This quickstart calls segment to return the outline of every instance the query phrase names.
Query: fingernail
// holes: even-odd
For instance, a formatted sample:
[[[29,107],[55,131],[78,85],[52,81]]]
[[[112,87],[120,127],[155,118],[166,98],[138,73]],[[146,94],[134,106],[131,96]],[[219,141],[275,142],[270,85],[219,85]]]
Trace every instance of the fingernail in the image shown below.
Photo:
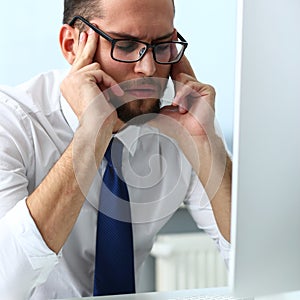
[[[183,106],[179,106],[179,112],[183,114],[187,112],[187,111]]]
[[[89,28],[88,33],[88,35],[92,35],[93,33],[94,32],[92,28]]]
[[[81,32],[79,38],[80,43],[82,40],[83,42],[84,36],[84,32]]]

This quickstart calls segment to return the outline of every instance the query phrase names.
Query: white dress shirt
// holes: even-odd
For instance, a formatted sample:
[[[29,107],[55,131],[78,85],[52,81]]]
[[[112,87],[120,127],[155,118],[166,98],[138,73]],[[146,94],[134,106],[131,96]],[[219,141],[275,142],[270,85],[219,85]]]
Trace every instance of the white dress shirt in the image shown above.
[[[16,88],[0,87],[0,296],[6,295],[6,299],[43,299],[92,296],[98,200],[101,180],[96,176],[76,223],[62,250],[57,255],[48,248],[34,222],[26,205],[26,199],[36,188],[62,154],[71,141],[78,124],[77,118],[65,99],[61,96],[59,88],[62,78],[66,75],[66,71],[53,71],[38,76]],[[230,246],[218,230],[210,204],[200,182],[175,142],[147,125],[141,126],[130,126],[116,135],[124,144],[122,171],[128,187],[132,212],[134,251],[134,257],[137,286],[141,267],[151,249],[157,233],[182,203],[186,205],[199,228],[205,230],[215,241],[225,260],[229,259]],[[106,165],[105,158],[101,164],[99,173],[103,174]]]

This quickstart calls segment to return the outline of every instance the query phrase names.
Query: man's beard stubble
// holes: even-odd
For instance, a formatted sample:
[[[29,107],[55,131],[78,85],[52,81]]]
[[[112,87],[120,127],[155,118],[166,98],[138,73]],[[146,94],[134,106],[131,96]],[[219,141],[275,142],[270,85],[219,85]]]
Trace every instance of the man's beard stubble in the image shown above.
[[[120,120],[126,124],[129,123],[132,125],[140,125],[144,124],[154,118],[160,112],[161,102],[159,99],[138,99],[134,100],[130,101],[132,102],[122,104],[122,105],[117,107],[117,111],[118,117]],[[147,110],[143,110],[142,107],[145,103],[145,101],[150,101],[154,103],[151,106],[147,107]]]
[[[149,121],[159,114],[161,107],[161,100],[160,100],[164,93],[167,86],[168,80],[167,78],[145,77],[147,78],[141,78],[125,81],[119,84],[124,92],[124,96],[119,97],[115,95],[109,90],[108,94],[111,103],[116,109],[118,117],[125,125],[141,125]],[[153,89],[153,93],[150,92],[149,98],[145,98],[139,99],[135,96],[131,94],[132,89],[143,89],[143,87],[147,89]]]

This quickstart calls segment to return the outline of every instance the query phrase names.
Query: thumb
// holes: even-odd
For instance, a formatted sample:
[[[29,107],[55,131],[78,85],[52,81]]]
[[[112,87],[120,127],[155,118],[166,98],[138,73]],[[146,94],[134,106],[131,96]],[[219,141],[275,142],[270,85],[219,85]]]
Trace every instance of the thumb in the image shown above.
[[[176,80],[179,74],[184,73],[195,78],[196,78],[196,76],[192,68],[190,63],[185,55],[184,55],[181,60],[177,63],[172,65],[170,75],[172,79],[172,80]]]

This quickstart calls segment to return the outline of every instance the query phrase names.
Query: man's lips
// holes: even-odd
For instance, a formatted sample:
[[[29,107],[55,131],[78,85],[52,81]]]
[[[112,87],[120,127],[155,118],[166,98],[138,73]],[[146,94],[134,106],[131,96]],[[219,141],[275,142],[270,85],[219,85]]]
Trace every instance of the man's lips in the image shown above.
[[[159,94],[158,89],[152,86],[141,86],[143,87],[138,87],[130,88],[125,90],[125,93],[133,96],[138,99],[153,98],[159,98]]]

